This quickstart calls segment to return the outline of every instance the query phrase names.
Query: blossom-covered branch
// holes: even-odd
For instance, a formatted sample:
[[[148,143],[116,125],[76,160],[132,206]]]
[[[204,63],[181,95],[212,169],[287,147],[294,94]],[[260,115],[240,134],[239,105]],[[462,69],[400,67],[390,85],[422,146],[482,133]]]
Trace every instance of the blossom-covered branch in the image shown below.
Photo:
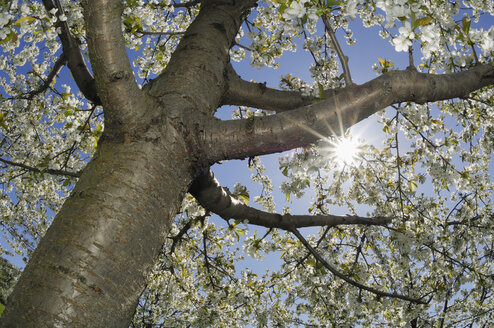
[[[40,87],[35,90],[33,90],[25,95],[23,96],[27,98],[27,99],[31,99],[35,97],[37,95],[42,93],[49,88],[51,84],[60,71],[61,69],[65,64],[67,60],[65,55],[62,53],[55,63],[50,73],[46,79]]]
[[[414,303],[421,304],[426,304],[426,302],[419,298],[415,298],[396,293],[390,293],[379,290],[375,288],[364,285],[356,281],[351,279],[347,276],[338,271],[338,270],[329,264],[310,244],[300,233],[297,229],[293,228],[291,231],[314,257],[320,263],[333,274],[348,283],[358,288],[365,290],[382,297],[388,297],[400,299]]]
[[[271,213],[256,209],[246,205],[236,199],[224,188],[219,183],[211,171],[198,177],[191,186],[189,191],[203,207],[219,215],[226,220],[233,219],[249,221],[248,223],[261,226],[268,228],[277,228],[291,231],[294,228],[298,228],[316,226],[330,226],[355,224],[368,225],[384,225],[390,223],[393,218],[387,217],[378,217],[370,218],[355,216],[315,215],[296,215]]]
[[[346,86],[349,86],[353,84],[348,63],[348,57],[344,55],[339,43],[333,30],[330,24],[328,17],[325,14],[322,18],[326,31],[329,35],[332,42],[334,48],[339,58],[342,68]]]
[[[349,127],[392,104],[404,102],[423,103],[466,96],[471,92],[494,83],[494,68],[491,62],[457,73],[437,75],[421,73],[414,70],[392,71],[362,85],[356,85],[332,91],[332,96],[313,104],[270,116],[228,121],[210,120],[202,131],[209,131],[202,135],[203,150],[211,162],[228,159],[239,159],[259,155],[280,152],[309,145],[317,140],[331,135],[340,134]]]
[[[41,169],[24,164],[11,161],[1,158],[0,157],[0,162],[1,162],[8,165],[15,166],[25,169],[25,170],[37,173],[46,173],[52,175],[58,175],[74,177],[80,177],[81,173],[79,172],[73,172],[64,170],[48,169]]]
[[[60,29],[59,37],[62,44],[63,53],[67,60],[69,68],[79,89],[87,99],[95,104],[101,104],[101,101],[98,96],[94,79],[87,66],[76,39],[72,36],[67,22],[67,18],[59,1],[56,0],[56,5],[50,0],[43,0],[43,4],[47,12],[53,14],[57,14],[57,24]]]

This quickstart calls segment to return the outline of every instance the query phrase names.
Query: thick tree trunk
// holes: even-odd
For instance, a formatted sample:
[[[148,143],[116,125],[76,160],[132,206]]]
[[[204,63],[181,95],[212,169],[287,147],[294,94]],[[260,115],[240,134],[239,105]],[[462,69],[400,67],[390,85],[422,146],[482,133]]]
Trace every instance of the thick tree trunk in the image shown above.
[[[201,126],[206,121],[211,120],[226,87],[224,71],[228,61],[228,53],[246,11],[256,3],[252,0],[237,2],[218,0],[205,0],[201,2],[201,12],[183,37],[164,72],[150,84],[141,89],[136,83],[132,69],[127,57],[121,27],[123,4],[120,0],[88,0],[83,3],[89,51],[99,99],[103,105],[105,116],[105,133],[99,144],[97,152],[31,258],[10,299],[0,325],[4,327],[127,327],[135,310],[138,300],[168,231],[170,221],[177,213],[183,197],[196,175],[209,164],[200,144]]]
[[[97,153],[84,172],[78,183],[31,258],[11,298],[2,319],[1,327],[126,327],[131,319],[141,293],[168,231],[170,221],[178,211],[184,194],[192,179],[186,158],[187,154],[182,143],[169,134],[165,145],[158,141],[129,142],[126,137],[118,143],[110,141],[102,142]]]

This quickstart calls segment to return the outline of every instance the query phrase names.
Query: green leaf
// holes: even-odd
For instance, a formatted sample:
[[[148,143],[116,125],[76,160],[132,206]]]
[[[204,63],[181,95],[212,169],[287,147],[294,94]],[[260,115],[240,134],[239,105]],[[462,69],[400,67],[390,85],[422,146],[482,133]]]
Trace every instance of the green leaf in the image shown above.
[[[43,159],[39,165],[37,166],[42,167],[47,167],[49,164],[51,160],[50,154],[46,154],[48,155],[45,155]]]
[[[417,27],[424,26],[429,24],[433,22],[434,20],[433,18],[429,17],[424,17],[417,19],[414,23],[414,24],[413,28],[415,29]]]
[[[64,100],[68,100],[73,94],[69,92],[64,92],[63,94],[62,92],[62,97]]]
[[[288,168],[287,166],[283,166],[283,168],[281,172],[284,176],[288,177]]]
[[[325,6],[328,7],[340,5],[341,1],[335,0],[326,0],[325,2]]]
[[[15,42],[17,41],[18,37],[17,33],[13,30],[11,29],[7,35],[4,39],[0,40],[0,44],[2,44],[10,41]]]
[[[280,17],[282,16],[286,9],[288,9],[289,6],[285,3],[282,3],[279,8]]]
[[[237,199],[241,200],[244,204],[248,204],[250,199],[250,196],[245,186],[242,186],[232,194]]]
[[[408,23],[408,18],[404,16],[400,16],[402,17],[398,17],[398,18],[402,23],[404,26],[407,21]]]
[[[471,20],[469,18],[465,17],[464,16],[462,20],[463,26],[462,24],[462,29],[466,35],[468,35],[471,23]]]
[[[22,17],[15,21],[14,24],[15,27],[20,27],[22,23],[26,22],[24,23],[30,24],[35,21],[35,19],[34,17],[26,16],[24,17]]]

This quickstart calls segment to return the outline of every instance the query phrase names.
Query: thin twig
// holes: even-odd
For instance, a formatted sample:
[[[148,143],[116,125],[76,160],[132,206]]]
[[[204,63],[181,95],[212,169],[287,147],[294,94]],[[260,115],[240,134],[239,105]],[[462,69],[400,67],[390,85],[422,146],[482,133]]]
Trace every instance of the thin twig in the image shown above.
[[[353,84],[348,63],[348,57],[344,55],[344,54],[341,48],[333,30],[331,27],[329,20],[325,14],[323,17],[322,15],[323,22],[330,37],[336,52],[340,60],[342,66],[345,82],[347,87],[352,85]]]
[[[56,76],[57,76],[61,69],[65,64],[67,60],[63,52],[61,55],[55,63],[51,71],[46,80],[43,80],[43,83],[38,89],[30,91],[30,92],[24,95],[28,100],[32,99],[37,95],[43,92],[47,89],[48,89],[51,84]]]
[[[300,233],[297,229],[293,228],[291,231],[309,251],[315,258],[318,261],[327,269],[336,276],[348,283],[356,287],[370,292],[376,295],[383,297],[388,297],[400,299],[411,302],[419,304],[426,304],[426,302],[421,299],[411,297],[395,293],[390,293],[379,290],[359,283],[349,278],[345,275],[340,272],[333,267],[325,260],[322,257],[309,243]]]
[[[172,243],[169,254],[172,254],[174,251],[179,242],[182,238],[185,233],[191,228],[191,225],[192,219],[187,222],[175,236],[169,238],[173,239],[172,240]]]
[[[408,52],[409,56],[409,64],[408,68],[411,69],[416,70],[415,64],[414,63],[413,54],[413,50],[412,46],[409,46]]]
[[[0,162],[2,162],[9,165],[20,167],[32,172],[41,173],[46,173],[52,175],[60,175],[74,177],[80,177],[81,173],[79,172],[72,172],[63,170],[49,169],[40,169],[33,167],[20,163],[14,162],[4,159],[0,158]]]
[[[236,42],[234,42],[234,46],[235,45],[248,51],[254,51],[254,50],[248,47]]]

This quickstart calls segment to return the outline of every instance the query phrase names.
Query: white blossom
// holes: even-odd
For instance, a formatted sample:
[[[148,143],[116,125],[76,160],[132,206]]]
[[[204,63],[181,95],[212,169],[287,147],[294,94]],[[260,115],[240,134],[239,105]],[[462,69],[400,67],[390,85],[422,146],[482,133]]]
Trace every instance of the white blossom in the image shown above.
[[[297,18],[302,18],[306,13],[305,3],[306,3],[310,0],[295,0],[293,1],[292,1],[289,8],[285,10],[283,14],[283,18],[287,20],[289,20],[296,17]]]
[[[411,26],[409,22],[405,22],[403,26],[399,28],[398,33],[399,31],[399,35],[391,40],[391,42],[395,47],[396,51],[408,51],[409,47],[412,45],[412,41],[415,37],[415,35],[413,31],[411,31]]]

